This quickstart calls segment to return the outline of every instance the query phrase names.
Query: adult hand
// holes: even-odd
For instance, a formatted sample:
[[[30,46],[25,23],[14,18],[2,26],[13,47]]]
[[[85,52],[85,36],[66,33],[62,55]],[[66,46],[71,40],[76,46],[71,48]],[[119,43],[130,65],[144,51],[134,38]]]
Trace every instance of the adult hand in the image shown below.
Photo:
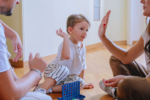
[[[105,34],[108,22],[109,16],[111,11],[109,10],[105,16],[103,18],[99,27],[98,34],[98,35],[100,38],[104,36],[105,36]]]
[[[107,80],[105,80],[103,78],[103,82],[105,86],[117,87],[119,82],[124,78],[128,76],[119,75],[112,78]]]
[[[91,83],[85,83],[83,88],[86,89],[90,89],[94,88],[94,85]]]
[[[18,35],[14,36],[16,37],[13,37],[12,41],[12,45],[14,50],[14,54],[15,52],[17,54],[15,58],[11,60],[14,62],[17,62],[22,56],[23,49],[21,41]]]
[[[29,59],[29,68],[32,69],[37,69],[42,73],[43,73],[47,65],[47,63],[41,58],[39,54],[36,54],[34,58],[33,58],[32,54],[30,54]]]
[[[61,30],[61,27],[60,29],[56,31],[56,34],[61,37],[64,38],[66,36],[68,36],[68,34],[67,34]]]

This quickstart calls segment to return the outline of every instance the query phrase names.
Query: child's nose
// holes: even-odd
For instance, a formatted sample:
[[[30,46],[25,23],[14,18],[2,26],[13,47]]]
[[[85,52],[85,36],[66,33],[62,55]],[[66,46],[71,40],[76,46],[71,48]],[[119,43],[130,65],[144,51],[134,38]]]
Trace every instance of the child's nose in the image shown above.
[[[87,32],[85,30],[84,35],[87,35]]]

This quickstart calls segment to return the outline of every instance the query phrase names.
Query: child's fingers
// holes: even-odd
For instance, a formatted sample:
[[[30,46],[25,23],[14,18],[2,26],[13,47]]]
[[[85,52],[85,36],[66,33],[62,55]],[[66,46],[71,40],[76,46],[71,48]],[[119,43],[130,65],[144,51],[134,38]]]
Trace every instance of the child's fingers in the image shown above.
[[[60,27],[59,32],[60,34],[61,29]]]

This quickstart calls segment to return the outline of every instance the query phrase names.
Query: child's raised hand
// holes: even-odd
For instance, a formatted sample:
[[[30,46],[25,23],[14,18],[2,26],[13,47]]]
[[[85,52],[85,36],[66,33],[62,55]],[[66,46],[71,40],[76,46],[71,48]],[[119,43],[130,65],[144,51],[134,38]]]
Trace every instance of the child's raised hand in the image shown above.
[[[82,88],[86,89],[90,89],[94,88],[94,85],[91,83],[85,83],[84,87]]]
[[[56,34],[61,37],[64,38],[66,36],[68,36],[68,34],[67,34],[61,30],[61,27],[60,29],[56,31]]]
[[[104,36],[105,36],[105,34],[108,22],[109,16],[111,11],[109,10],[105,16],[103,18],[99,27],[98,34],[98,35],[100,38]]]

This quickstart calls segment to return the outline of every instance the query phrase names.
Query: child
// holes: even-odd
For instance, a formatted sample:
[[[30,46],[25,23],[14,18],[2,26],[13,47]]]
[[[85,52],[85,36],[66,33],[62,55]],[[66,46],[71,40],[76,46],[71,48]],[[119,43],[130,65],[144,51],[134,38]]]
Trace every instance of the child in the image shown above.
[[[47,68],[45,70],[44,74],[45,80],[43,84],[42,85],[38,85],[35,89],[35,91],[43,92],[43,93],[62,92],[62,85],[64,84],[71,83],[76,81],[80,81],[80,89],[87,88],[85,89],[94,88],[93,84],[91,83],[84,83],[84,71],[86,68],[86,61],[85,59],[86,51],[85,47],[82,42],[86,38],[88,30],[90,26],[90,25],[89,21],[82,15],[80,14],[72,14],[74,15],[70,15],[67,20],[67,30],[68,34],[65,33],[60,29],[56,31],[56,34],[64,39],[62,43],[60,44],[56,58],[52,62],[48,64]],[[70,37],[69,39],[68,35],[69,33]]]

